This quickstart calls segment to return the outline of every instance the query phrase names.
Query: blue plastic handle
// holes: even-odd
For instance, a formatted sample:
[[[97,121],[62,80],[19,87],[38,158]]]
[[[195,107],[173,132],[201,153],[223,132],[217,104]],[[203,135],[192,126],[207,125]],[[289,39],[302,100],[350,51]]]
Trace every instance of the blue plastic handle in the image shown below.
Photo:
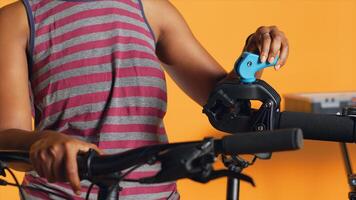
[[[258,71],[267,67],[273,66],[277,64],[279,58],[277,56],[272,63],[267,62],[261,63],[260,60],[259,55],[254,54],[249,52],[243,52],[243,53],[240,57],[236,62],[234,67],[235,71],[240,77],[242,82],[245,83],[252,83],[256,81],[255,73]]]

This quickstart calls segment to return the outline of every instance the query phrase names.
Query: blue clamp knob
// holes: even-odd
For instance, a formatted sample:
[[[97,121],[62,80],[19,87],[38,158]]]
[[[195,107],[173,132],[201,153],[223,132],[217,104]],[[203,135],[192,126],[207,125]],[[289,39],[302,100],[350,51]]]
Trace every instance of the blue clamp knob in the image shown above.
[[[247,52],[243,52],[243,53],[237,61],[236,61],[234,69],[236,73],[240,76],[242,82],[245,83],[252,83],[256,81],[255,73],[260,70],[264,68],[276,65],[278,61],[278,57],[275,58],[274,62],[271,63],[267,62],[261,63],[258,55],[251,53]]]

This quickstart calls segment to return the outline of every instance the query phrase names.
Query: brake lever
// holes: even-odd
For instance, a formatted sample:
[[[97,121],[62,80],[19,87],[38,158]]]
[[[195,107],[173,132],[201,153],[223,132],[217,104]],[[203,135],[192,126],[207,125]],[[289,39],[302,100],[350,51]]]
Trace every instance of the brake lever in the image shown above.
[[[165,182],[172,181],[184,178],[188,178],[198,176],[205,177],[209,176],[213,168],[212,164],[213,164],[215,160],[214,147],[214,140],[211,138],[207,138],[199,144],[194,144],[182,146],[179,146],[173,149],[167,151],[157,156],[157,161],[161,162],[161,171],[154,176],[150,177],[143,178],[138,180],[138,182],[147,184],[150,183],[160,183]]]
[[[205,177],[198,176],[194,177],[190,177],[191,180],[202,183],[206,183],[212,180],[217,179],[222,177],[226,177],[235,178],[248,183],[255,187],[256,186],[254,181],[252,177],[249,176],[242,173],[239,173],[228,170],[215,170],[217,171],[212,171],[209,176]]]

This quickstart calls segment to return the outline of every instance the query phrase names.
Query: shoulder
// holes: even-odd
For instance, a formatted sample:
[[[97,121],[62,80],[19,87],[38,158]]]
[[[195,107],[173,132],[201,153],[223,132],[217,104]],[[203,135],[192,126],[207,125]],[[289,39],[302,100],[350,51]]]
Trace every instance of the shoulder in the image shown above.
[[[164,33],[168,30],[175,27],[175,28],[179,28],[180,23],[181,24],[185,24],[184,20],[180,13],[179,12],[171,2],[167,0],[141,0],[143,5],[146,16],[150,24],[156,35],[157,41],[159,41],[161,37],[163,37]]]
[[[21,1],[18,1],[0,8],[0,25],[1,35],[4,37],[10,37],[5,39],[17,38],[16,39],[17,41],[22,43],[27,44],[27,43],[29,36],[29,27],[27,15],[25,7]]]

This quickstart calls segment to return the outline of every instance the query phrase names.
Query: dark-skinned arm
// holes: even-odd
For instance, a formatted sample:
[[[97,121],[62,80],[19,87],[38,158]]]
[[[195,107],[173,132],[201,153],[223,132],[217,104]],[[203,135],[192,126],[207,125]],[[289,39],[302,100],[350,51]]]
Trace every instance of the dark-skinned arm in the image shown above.
[[[165,69],[181,89],[189,96],[199,104],[203,106],[206,102],[210,93],[218,81],[228,76],[227,72],[216,61],[200,44],[193,35],[180,13],[177,10],[169,1],[163,0],[143,0],[144,9],[149,22],[155,33],[157,40],[157,53]],[[288,53],[288,43],[283,33],[279,31],[275,26],[270,27],[260,27],[248,40],[245,49],[251,52],[257,51],[261,53],[263,59],[270,59],[280,53],[280,60],[276,66],[284,66]],[[229,76],[235,75],[231,71]]]

